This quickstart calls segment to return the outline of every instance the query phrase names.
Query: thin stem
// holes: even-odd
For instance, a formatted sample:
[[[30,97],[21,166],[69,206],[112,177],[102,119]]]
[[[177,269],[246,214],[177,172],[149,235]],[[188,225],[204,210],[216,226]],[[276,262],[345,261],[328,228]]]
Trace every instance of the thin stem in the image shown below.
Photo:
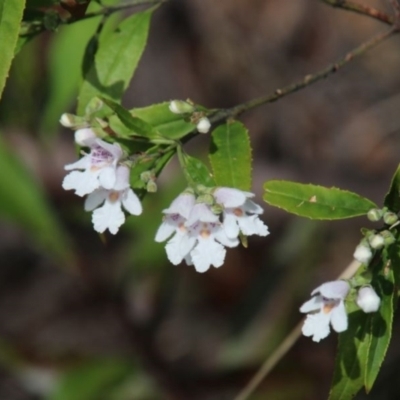
[[[246,386],[233,400],[246,400],[257,388],[269,373],[293,346],[301,335],[301,330],[304,320],[303,318],[286,337],[274,352],[266,359],[257,372]],[[353,260],[339,276],[337,279],[350,279],[357,271],[361,264],[357,261]]]
[[[373,18],[390,25],[394,24],[394,18],[381,11],[369,6],[352,2],[353,1],[341,0],[319,0],[333,7],[347,10]]]
[[[396,28],[391,28],[391,29],[381,33],[373,37],[346,54],[345,56],[316,73],[307,75],[302,79],[281,89],[277,89],[271,94],[257,98],[228,109],[223,109],[216,112],[210,119],[213,124],[224,120],[228,118],[236,117],[242,113],[249,110],[265,104],[274,102],[289,94],[296,92],[333,74],[346,65],[355,58],[363,54],[394,34],[398,32]]]

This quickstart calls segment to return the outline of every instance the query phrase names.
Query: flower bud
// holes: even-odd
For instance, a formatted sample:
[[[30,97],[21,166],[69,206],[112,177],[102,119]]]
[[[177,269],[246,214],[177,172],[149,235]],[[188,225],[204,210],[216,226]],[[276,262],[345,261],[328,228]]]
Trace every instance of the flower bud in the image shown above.
[[[157,185],[155,181],[153,180],[149,180],[147,183],[146,190],[147,188],[147,192],[152,193],[158,192],[157,191]]]
[[[383,219],[386,225],[392,225],[398,221],[398,215],[393,212],[388,211],[383,215]]]
[[[176,114],[180,114],[191,113],[194,111],[194,107],[190,104],[187,102],[179,100],[172,100],[169,105],[169,109],[172,113]]]
[[[81,129],[78,129],[75,133],[74,138],[75,136],[75,142],[80,146],[89,146],[91,141],[97,137],[94,131],[90,128],[85,128]]]
[[[358,294],[356,302],[359,307],[366,313],[370,313],[375,312],[379,309],[381,300],[374,290],[371,286],[363,286],[358,292]]]
[[[215,201],[214,197],[210,194],[205,193],[207,194],[202,194],[198,196],[197,201],[199,203],[204,203],[208,205],[212,205],[216,202]]]
[[[63,113],[59,121],[64,127],[70,128],[75,126],[75,116],[71,114],[67,113]]]
[[[368,264],[372,257],[372,252],[368,244],[363,241],[356,247],[354,254],[353,255],[353,256],[356,260],[363,264]]]
[[[387,245],[393,244],[396,240],[393,234],[388,230],[383,230],[385,231],[381,231],[380,234],[384,239],[384,244]]]
[[[383,212],[382,210],[376,208],[372,208],[372,209],[368,211],[367,216],[368,219],[373,222],[378,221],[382,218]]]
[[[385,246],[383,245],[385,244],[383,236],[379,234],[375,234],[369,237],[369,241],[371,248],[375,249],[379,249]]]
[[[200,118],[197,124],[197,128],[198,132],[203,133],[208,133],[210,129],[211,125],[211,124],[208,118],[207,117],[204,117]]]
[[[223,205],[215,204],[211,206],[211,210],[214,214],[218,214],[217,215],[222,213],[224,209]]]

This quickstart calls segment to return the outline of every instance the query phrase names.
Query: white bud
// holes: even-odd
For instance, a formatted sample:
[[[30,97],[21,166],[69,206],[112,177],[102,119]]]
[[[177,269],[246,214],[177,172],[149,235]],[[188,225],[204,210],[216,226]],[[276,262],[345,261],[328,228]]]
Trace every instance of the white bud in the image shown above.
[[[358,294],[356,302],[359,307],[366,313],[370,313],[375,312],[379,309],[381,300],[374,290],[371,286],[363,286],[358,292]]]
[[[363,264],[368,264],[372,257],[372,252],[369,246],[363,243],[360,243],[356,248],[354,253],[353,256],[356,260]]]
[[[81,129],[78,129],[75,133],[75,142],[80,146],[89,146],[91,141],[97,137],[94,131],[90,128],[85,128]]]
[[[64,127],[70,128],[74,126],[75,126],[75,119],[73,115],[72,114],[64,113],[63,113],[59,121]]]
[[[172,113],[179,114],[191,113],[194,111],[194,107],[190,104],[187,102],[179,100],[174,100],[170,102],[169,107],[169,108]]]
[[[201,133],[208,133],[210,129],[211,125],[211,124],[208,118],[204,117],[201,117],[197,124],[197,130]]]
[[[385,243],[384,240],[383,236],[379,234],[374,234],[376,235],[372,235],[369,239],[369,242],[372,248],[375,249],[379,249],[383,247]]]

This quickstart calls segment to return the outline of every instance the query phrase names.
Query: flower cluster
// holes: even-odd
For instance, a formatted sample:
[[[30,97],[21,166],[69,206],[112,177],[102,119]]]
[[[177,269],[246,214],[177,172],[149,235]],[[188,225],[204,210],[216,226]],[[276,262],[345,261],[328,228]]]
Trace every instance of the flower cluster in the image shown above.
[[[348,282],[341,280],[324,283],[315,289],[311,294],[313,297],[301,306],[300,312],[304,313],[308,313],[302,328],[302,332],[305,336],[312,337],[313,341],[318,342],[328,336],[330,332],[330,324],[335,332],[342,332],[346,330],[348,326],[348,319],[344,301],[350,292],[351,288]],[[376,312],[380,306],[380,299],[372,287],[368,285],[360,288],[357,295],[356,303],[360,309],[366,313]]]
[[[142,207],[139,199],[129,186],[130,168],[123,163],[123,152],[118,143],[111,144],[99,139],[91,128],[82,128],[75,131],[75,140],[78,145],[89,148],[89,153],[83,153],[83,157],[74,163],[66,165],[65,169],[70,172],[63,180],[62,187],[66,190],[74,190],[78,197],[88,195],[85,202],[85,211],[93,211],[92,218],[94,229],[101,234],[108,229],[112,234],[116,234],[121,226],[125,221],[125,216],[122,207],[131,214],[138,215],[142,213]]]
[[[165,215],[162,223],[158,230],[155,238],[156,242],[162,242],[170,238],[166,245],[166,250],[169,261],[176,265],[184,260],[189,265],[193,265],[198,272],[205,272],[212,266],[219,267],[223,264],[226,253],[225,247],[236,247],[239,243],[239,232],[246,236],[254,235],[267,236],[269,232],[267,226],[259,219],[259,215],[263,212],[262,208],[252,201],[253,194],[236,189],[223,187],[219,187],[204,195],[196,197],[193,192],[189,190],[179,195],[172,203],[169,208],[163,211]]]

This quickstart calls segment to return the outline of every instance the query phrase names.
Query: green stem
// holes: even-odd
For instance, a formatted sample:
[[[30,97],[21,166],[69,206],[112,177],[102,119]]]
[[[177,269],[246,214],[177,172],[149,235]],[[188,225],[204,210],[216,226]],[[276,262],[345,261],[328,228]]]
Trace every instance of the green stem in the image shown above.
[[[280,89],[277,89],[271,94],[257,98],[228,109],[223,109],[216,112],[209,120],[213,123],[220,122],[228,118],[233,118],[238,116],[244,112],[265,104],[274,102],[289,94],[296,92],[333,74],[346,65],[355,58],[363,54],[399,31],[394,27],[373,37],[346,54],[345,56],[316,73],[307,75],[299,81]]]

